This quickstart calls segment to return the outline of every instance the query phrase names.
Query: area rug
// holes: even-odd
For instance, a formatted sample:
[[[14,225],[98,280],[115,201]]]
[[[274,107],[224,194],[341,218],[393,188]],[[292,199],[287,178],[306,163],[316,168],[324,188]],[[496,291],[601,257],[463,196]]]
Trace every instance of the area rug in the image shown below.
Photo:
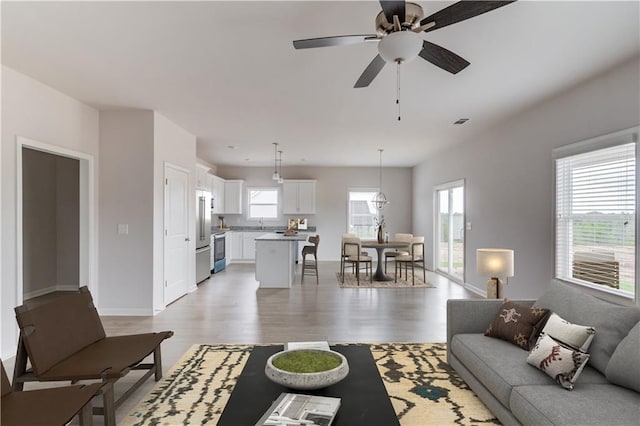
[[[372,344],[370,348],[401,425],[406,426],[442,425],[454,424],[465,425],[486,423],[500,424],[459,376],[446,363],[446,344]],[[144,399],[118,424],[125,425],[215,425],[225,406],[252,348],[247,345],[202,345],[193,345]]]
[[[406,279],[398,277],[397,282],[391,281],[376,281],[370,282],[369,277],[363,274],[360,277],[360,281],[359,286],[355,274],[345,274],[344,283],[342,281],[342,275],[338,272],[336,276],[338,284],[341,288],[405,288],[420,287],[435,288],[435,286],[428,282],[424,281],[421,273],[415,273],[415,286],[412,282],[412,272],[408,270],[408,278]]]

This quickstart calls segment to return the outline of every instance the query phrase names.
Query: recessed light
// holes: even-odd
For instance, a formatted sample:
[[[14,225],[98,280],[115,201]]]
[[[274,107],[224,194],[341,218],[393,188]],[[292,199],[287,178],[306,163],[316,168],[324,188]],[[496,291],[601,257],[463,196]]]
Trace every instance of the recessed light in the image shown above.
[[[237,148],[237,146],[232,145],[228,145],[227,148],[232,150],[236,150]]]
[[[455,125],[460,125],[465,124],[468,120],[469,122],[469,118],[461,118],[459,119],[452,124]]]

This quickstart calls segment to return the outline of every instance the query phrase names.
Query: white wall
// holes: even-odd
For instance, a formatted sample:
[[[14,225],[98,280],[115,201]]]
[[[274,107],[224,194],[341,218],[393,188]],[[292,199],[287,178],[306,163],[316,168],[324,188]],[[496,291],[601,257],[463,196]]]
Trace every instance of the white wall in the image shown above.
[[[640,81],[639,62],[637,58],[559,95],[513,117],[505,123],[483,134],[475,135],[471,140],[436,155],[414,168],[413,175],[414,187],[413,230],[427,236],[427,241],[433,241],[433,188],[437,185],[459,179],[466,179],[466,220],[472,222],[472,230],[466,232],[466,282],[484,292],[487,277],[476,276],[475,252],[477,248],[486,247],[511,248],[515,250],[515,276],[509,280],[505,293],[510,298],[536,298],[548,287],[553,274],[553,207],[552,148],[639,125],[640,117]],[[433,268],[433,245],[427,243],[427,264]]]
[[[316,215],[307,215],[309,226],[316,226],[316,231],[321,238],[318,250],[318,260],[340,260],[340,240],[342,233],[347,232],[347,198],[349,189],[368,189],[377,190],[379,182],[379,169],[362,167],[284,167],[282,175],[287,179],[316,179]],[[383,168],[383,190],[391,202],[384,210],[386,229],[391,235],[397,232],[411,232],[412,216],[412,170],[408,168]],[[256,221],[248,222],[246,218],[246,187],[275,186],[282,187],[271,180],[273,170],[269,167],[259,168],[218,166],[217,175],[226,179],[245,179],[245,195],[243,215],[225,215],[225,223],[229,225],[259,225]],[[287,219],[296,215],[287,215],[277,222],[265,222],[265,225],[287,225]]]
[[[154,302],[154,309],[158,311],[164,308],[164,241],[164,167],[166,162],[190,171],[190,194],[194,194],[195,186],[196,137],[175,124],[157,112],[154,115],[154,199],[153,254],[154,268],[153,272]],[[196,290],[195,264],[195,195],[189,198],[189,217],[194,219],[189,221],[189,234],[191,239],[188,257],[189,266],[189,286],[191,291]]]
[[[98,111],[27,76],[2,66],[2,170],[1,257],[1,291],[0,306],[1,354],[3,359],[14,355],[17,342],[17,329],[13,309],[17,303],[16,216],[16,136],[21,136],[67,149],[81,152],[97,157],[99,149],[98,136]]]
[[[154,139],[153,110],[125,110],[100,112],[100,167],[101,171],[99,211],[100,225],[99,256],[100,314],[111,315],[123,314],[136,315],[149,315],[153,313],[152,295],[153,291],[153,193],[154,167],[153,150]],[[118,225],[128,225],[128,234],[118,234]]]

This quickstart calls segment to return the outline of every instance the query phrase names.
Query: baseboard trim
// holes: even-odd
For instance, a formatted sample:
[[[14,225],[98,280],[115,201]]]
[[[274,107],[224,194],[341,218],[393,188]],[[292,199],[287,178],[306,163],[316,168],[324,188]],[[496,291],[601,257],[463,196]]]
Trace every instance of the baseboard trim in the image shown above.
[[[126,308],[98,308],[98,312],[100,316],[154,316],[154,309]]]
[[[469,291],[485,298],[486,298],[486,290],[479,289],[479,288],[472,285],[468,283],[464,283],[464,288]]]
[[[28,292],[23,295],[23,300],[26,300],[42,296],[59,291],[76,291],[80,288],[78,284],[66,284],[62,285],[54,285]]]

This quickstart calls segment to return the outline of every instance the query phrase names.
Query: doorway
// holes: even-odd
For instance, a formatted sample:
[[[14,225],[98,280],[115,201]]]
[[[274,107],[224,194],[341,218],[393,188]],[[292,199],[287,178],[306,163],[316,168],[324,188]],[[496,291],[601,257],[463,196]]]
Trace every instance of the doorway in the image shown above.
[[[97,296],[95,286],[93,215],[94,208],[93,187],[93,157],[22,137],[17,137],[17,280],[17,301],[19,305],[27,301],[35,302],[53,297],[65,291],[73,291],[85,285]]]
[[[189,171],[180,167],[165,163],[165,204],[164,209],[165,213],[164,276],[164,302],[165,306],[187,293],[189,288],[189,217],[188,213],[189,187]],[[207,268],[210,264],[209,259],[207,259]],[[205,210],[209,214],[208,205]]]
[[[436,270],[457,282],[464,283],[465,261],[464,257],[465,249],[464,181],[456,181],[436,187],[435,194],[436,226],[436,236],[434,249]]]

